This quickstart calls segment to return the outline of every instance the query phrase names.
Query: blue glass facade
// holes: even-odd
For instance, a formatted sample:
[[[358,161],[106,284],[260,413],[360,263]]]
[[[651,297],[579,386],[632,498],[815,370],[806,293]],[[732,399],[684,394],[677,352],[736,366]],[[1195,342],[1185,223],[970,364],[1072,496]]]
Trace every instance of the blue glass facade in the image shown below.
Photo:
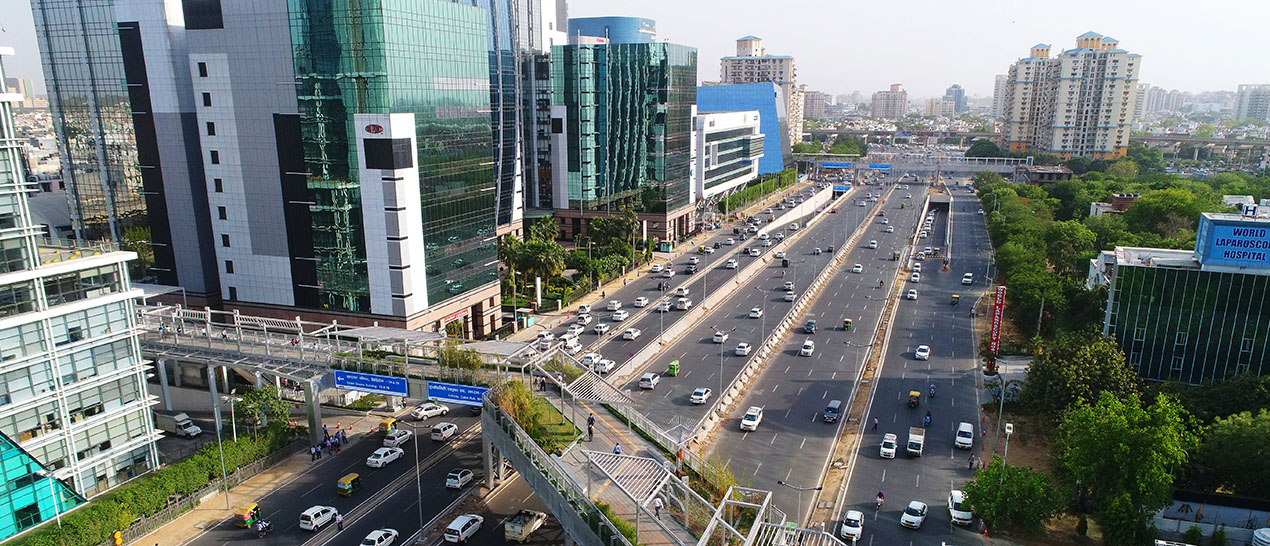
[[[43,466],[7,436],[0,432],[0,483],[4,483],[3,492],[0,496],[0,541],[46,521],[54,519],[59,515],[84,503],[85,499],[61,481],[49,478]]]
[[[599,17],[569,18],[568,23],[568,31],[571,42],[579,35],[589,37],[607,38],[611,44],[635,43],[652,43],[656,37],[655,21],[651,19],[632,17],[608,16]]]
[[[697,93],[698,112],[757,110],[760,114],[760,131],[764,136],[764,155],[759,161],[759,175],[780,172],[791,164],[790,147],[787,114],[784,107],[785,103],[779,85],[772,83],[755,83],[698,87]]]

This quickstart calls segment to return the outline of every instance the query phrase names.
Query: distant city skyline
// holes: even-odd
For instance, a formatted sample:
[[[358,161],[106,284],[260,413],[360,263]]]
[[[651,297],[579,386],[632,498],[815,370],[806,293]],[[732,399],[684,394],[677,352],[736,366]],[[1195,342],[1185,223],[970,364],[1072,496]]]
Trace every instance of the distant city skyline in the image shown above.
[[[942,97],[946,88],[959,83],[969,96],[991,97],[996,74],[1002,74],[1036,42],[1052,44],[1056,53],[1074,46],[1075,37],[1089,30],[1118,38],[1123,48],[1144,56],[1141,81],[1158,87],[1193,92],[1237,89],[1238,85],[1270,83],[1270,63],[1263,62],[1264,35],[1259,23],[1270,18],[1270,5],[1228,0],[1216,0],[1201,7],[1208,14],[1235,14],[1239,17],[1195,17],[1196,5],[1175,0],[1111,3],[1077,0],[1055,10],[1052,4],[1033,4],[991,0],[969,9],[963,4],[916,0],[899,9],[860,12],[831,0],[809,0],[790,10],[758,0],[731,0],[725,5],[717,1],[648,0],[637,4],[615,0],[570,0],[570,17],[625,15],[651,18],[657,21],[658,39],[696,47],[700,53],[698,78],[702,81],[718,80],[718,58],[735,53],[735,39],[747,35],[760,36],[771,54],[791,55],[797,58],[798,80],[814,90],[836,95],[859,91],[864,96],[902,82],[913,98]],[[17,48],[17,54],[8,61],[9,76],[31,78],[38,94],[46,92],[28,0],[0,0],[0,12],[5,14],[0,30],[0,44]]]

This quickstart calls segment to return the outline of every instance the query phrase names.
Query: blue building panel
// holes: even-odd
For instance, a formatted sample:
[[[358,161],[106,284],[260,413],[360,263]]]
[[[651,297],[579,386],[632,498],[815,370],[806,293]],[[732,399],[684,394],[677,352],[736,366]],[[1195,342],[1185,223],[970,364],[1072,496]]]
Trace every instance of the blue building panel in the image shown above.
[[[785,102],[780,88],[777,84],[765,82],[761,83],[706,86],[697,87],[697,104],[699,112],[709,112],[757,110],[760,114],[760,131],[764,136],[764,154],[759,161],[759,175],[778,173],[792,164]]]
[[[1196,256],[1201,265],[1264,269],[1270,268],[1270,222],[1263,219],[1251,218],[1241,218],[1237,215],[1205,213],[1201,218],[1197,233]]]
[[[591,17],[569,18],[568,23],[568,34],[572,44],[578,35],[590,37],[605,38],[612,44],[633,43],[651,43],[655,41],[656,35],[655,20],[635,17],[607,16],[603,17]]]
[[[54,479],[43,465],[6,435],[0,432],[0,482],[5,485],[0,491],[0,542],[44,522],[56,519],[59,515],[84,503],[85,499],[60,480]]]

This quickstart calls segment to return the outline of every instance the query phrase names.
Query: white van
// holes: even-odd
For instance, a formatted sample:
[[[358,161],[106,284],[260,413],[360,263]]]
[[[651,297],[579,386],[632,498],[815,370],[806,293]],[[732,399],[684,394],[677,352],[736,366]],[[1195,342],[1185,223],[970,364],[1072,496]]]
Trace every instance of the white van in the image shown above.
[[[300,516],[299,527],[304,530],[318,531],[321,527],[333,521],[338,514],[338,512],[334,507],[318,505],[311,507],[303,512]]]
[[[973,284],[974,274],[972,273],[965,273],[960,283],[964,285],[969,285]]]
[[[961,422],[956,433],[955,446],[961,449],[969,449],[973,446],[974,428],[972,424],[968,422]]]
[[[483,522],[483,517],[475,514],[466,514],[458,517],[445,529],[444,536],[445,541],[451,543],[464,543],[479,530]]]
[[[642,389],[654,389],[659,381],[659,375],[655,373],[650,372],[642,375],[639,381],[639,387]]]

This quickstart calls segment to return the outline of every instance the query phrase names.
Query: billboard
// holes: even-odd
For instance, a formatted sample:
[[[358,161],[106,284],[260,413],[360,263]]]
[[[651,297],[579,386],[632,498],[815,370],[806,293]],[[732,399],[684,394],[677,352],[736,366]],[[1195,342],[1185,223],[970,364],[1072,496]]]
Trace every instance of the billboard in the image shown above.
[[[1207,265],[1264,268],[1270,268],[1270,224],[1255,221],[1213,222],[1205,218],[1201,223],[1197,246],[1199,247],[1198,257],[1201,264]]]
[[[869,164],[868,168],[872,170],[891,170],[891,164]]]
[[[1006,286],[998,286],[996,290],[989,341],[989,352],[995,355],[998,351],[1000,346],[1000,330],[1003,317],[1003,311],[1005,303]],[[996,366],[995,359],[990,358],[986,360],[985,374],[992,375],[996,373]]]
[[[404,378],[338,370],[334,370],[335,384],[336,388],[394,396],[400,396],[404,397],[408,395],[407,380]]]
[[[843,193],[841,192],[846,192],[850,191],[851,187],[851,186],[848,185],[844,186],[839,185],[835,185],[834,187],[833,185],[833,191]]]
[[[489,388],[476,386],[447,383],[432,381],[427,381],[426,386],[426,393],[429,400],[472,406],[482,406],[482,397]]]

